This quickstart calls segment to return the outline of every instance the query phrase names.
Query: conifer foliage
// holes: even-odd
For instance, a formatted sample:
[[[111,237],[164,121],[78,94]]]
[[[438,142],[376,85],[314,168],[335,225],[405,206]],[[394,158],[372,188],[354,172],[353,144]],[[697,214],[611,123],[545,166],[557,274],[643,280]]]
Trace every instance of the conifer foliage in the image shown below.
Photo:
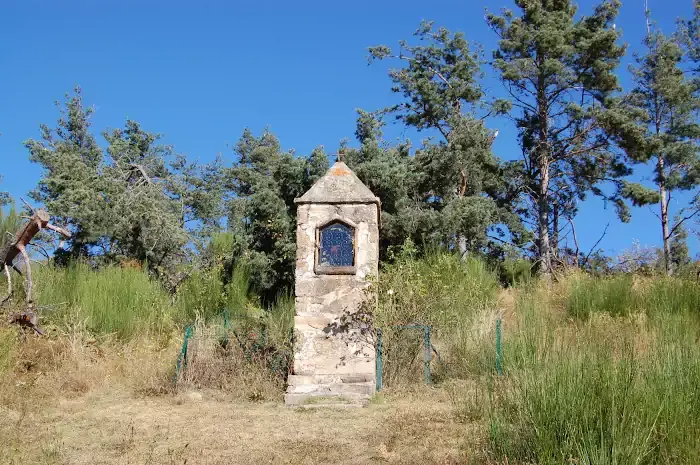
[[[411,39],[367,48],[371,66],[389,65],[388,76],[396,101],[390,106],[357,111],[356,143],[340,142],[345,162],[381,200],[380,258],[391,262],[402,247],[418,255],[438,246],[461,255],[478,254],[511,261],[528,270],[533,262],[546,278],[566,263],[589,269],[609,269],[613,261],[599,250],[579,251],[574,222],[580,203],[593,194],[614,205],[620,221],[628,221],[634,206],[653,206],[658,218],[663,260],[655,264],[669,274],[689,264],[688,237],[700,219],[700,122],[700,0],[694,0],[693,17],[678,20],[676,32],[666,36],[648,17],[643,46],[630,69],[631,85],[622,89],[620,64],[627,50],[616,22],[622,4],[617,0],[604,0],[580,10],[572,0],[514,0],[514,8],[486,14],[486,25],[498,39],[496,49],[487,54],[464,33],[423,21]],[[80,87],[56,104],[60,113],[54,126],[41,125],[39,138],[25,141],[29,160],[42,169],[41,179],[29,195],[73,235],[54,249],[58,264],[85,259],[95,266],[136,260],[174,289],[193,269],[214,265],[225,285],[234,267],[244,265],[254,291],[268,301],[293,287],[296,253],[296,200],[327,171],[335,156],[318,147],[308,154],[295,153],[266,128],[260,135],[246,128],[234,148],[232,163],[220,157],[205,165],[179,153],[161,137],[129,119],[121,127],[96,131],[91,122],[95,109],[84,103]],[[423,136],[420,144],[384,138],[388,119]],[[518,149],[499,158],[494,151],[507,124],[516,130]],[[0,222],[7,224],[19,214],[7,207],[11,197],[0,191]],[[566,235],[572,235],[577,249],[568,248]]]

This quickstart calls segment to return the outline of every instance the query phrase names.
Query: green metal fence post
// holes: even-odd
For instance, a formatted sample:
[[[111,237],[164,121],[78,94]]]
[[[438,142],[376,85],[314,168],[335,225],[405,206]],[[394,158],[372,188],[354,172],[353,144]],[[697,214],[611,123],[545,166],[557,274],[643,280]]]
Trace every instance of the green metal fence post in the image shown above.
[[[502,359],[501,336],[501,319],[499,318],[496,322],[496,370],[499,376],[502,376]]]
[[[377,330],[376,353],[376,391],[381,391],[383,386],[383,362],[382,355],[383,357],[382,336],[382,330],[378,328]]]
[[[187,362],[187,358],[188,340],[190,339],[192,331],[192,327],[190,326],[185,327],[184,338],[180,354],[177,361],[175,380],[177,382],[182,369],[186,367]]]
[[[430,326],[423,326],[424,336],[424,380],[425,384],[431,384],[431,376],[430,367],[431,353]]]

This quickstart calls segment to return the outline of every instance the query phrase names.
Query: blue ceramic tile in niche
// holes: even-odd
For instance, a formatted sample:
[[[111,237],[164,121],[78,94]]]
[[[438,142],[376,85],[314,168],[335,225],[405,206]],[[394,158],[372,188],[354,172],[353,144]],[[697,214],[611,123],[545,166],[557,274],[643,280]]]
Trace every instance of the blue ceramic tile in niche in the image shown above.
[[[333,223],[320,230],[320,242],[319,265],[324,266],[341,267],[354,266],[354,232],[352,228],[342,223]]]

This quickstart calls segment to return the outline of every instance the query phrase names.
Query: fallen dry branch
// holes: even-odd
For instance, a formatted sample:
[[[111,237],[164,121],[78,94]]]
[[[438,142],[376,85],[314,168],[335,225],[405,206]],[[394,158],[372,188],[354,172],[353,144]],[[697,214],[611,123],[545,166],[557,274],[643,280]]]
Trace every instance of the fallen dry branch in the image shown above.
[[[37,316],[33,310],[31,294],[33,285],[30,260],[26,249],[36,235],[43,229],[52,230],[67,238],[71,237],[70,232],[64,229],[49,223],[50,218],[49,213],[42,209],[36,210],[32,208],[32,215],[21,229],[15,235],[13,241],[0,250],[0,266],[6,274],[8,282],[8,295],[0,301],[0,306],[11,298],[13,292],[10,267],[16,270],[20,275],[22,274],[13,262],[17,256],[22,255],[24,262],[25,286],[26,300],[28,307],[26,311],[15,314],[10,317],[10,322],[30,327],[38,333],[42,334],[41,330],[36,326]]]
[[[30,309],[24,310],[26,311],[10,314],[9,324],[17,324],[22,327],[29,328],[35,331],[38,335],[42,335],[45,333],[37,326],[38,318],[37,313]]]

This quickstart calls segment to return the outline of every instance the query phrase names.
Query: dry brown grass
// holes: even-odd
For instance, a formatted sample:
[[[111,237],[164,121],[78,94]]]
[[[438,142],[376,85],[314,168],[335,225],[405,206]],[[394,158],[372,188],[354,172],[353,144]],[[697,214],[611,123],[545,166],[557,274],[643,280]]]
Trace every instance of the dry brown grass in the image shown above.
[[[196,325],[193,337],[189,341],[187,351],[187,360],[178,377],[178,389],[182,390],[193,389],[213,389],[226,392],[232,398],[239,400],[262,401],[282,401],[284,389],[284,379],[274,374],[266,364],[266,360],[261,356],[247,358],[231,332],[222,332],[220,327],[204,325],[200,323]]]
[[[52,405],[59,398],[67,399],[81,397],[110,386],[118,385],[133,391],[134,395],[165,393],[173,390],[171,381],[174,370],[173,364],[179,345],[175,338],[165,337],[158,339],[139,339],[126,343],[111,339],[97,341],[78,328],[68,333],[49,332],[47,336],[41,337],[25,333],[15,328],[0,328],[0,335],[6,369],[0,371],[0,407],[14,407],[28,403],[40,407]]]
[[[256,464],[272,463],[289,464],[353,464],[376,463],[401,464],[446,464],[467,463],[478,458],[483,442],[481,428],[459,422],[450,403],[439,390],[424,389],[411,395],[387,395],[383,401],[362,409],[332,410],[294,410],[277,403],[235,402],[206,391],[193,396],[191,392],[145,398],[134,397],[129,391],[98,390],[75,398],[60,398],[52,407],[37,409],[29,406],[24,410],[7,409],[0,424],[0,462],[9,464],[32,463],[63,464]],[[474,430],[474,442],[463,442],[470,429]]]
[[[0,464],[257,464],[270,463],[293,464],[357,463],[426,464],[481,463],[484,435],[483,423],[459,415],[452,400],[461,398],[460,385],[448,389],[419,387],[379,394],[368,408],[339,410],[294,410],[264,399],[281,399],[281,385],[260,378],[261,369],[241,367],[239,358],[211,356],[209,344],[191,346],[200,358],[194,357],[187,381],[174,388],[174,367],[181,341],[174,337],[157,341],[139,340],[129,343],[93,340],[78,329],[73,333],[13,340],[9,352],[10,370],[0,374]],[[14,329],[5,328],[3,335],[18,338]],[[211,375],[231,362],[223,375]]]

